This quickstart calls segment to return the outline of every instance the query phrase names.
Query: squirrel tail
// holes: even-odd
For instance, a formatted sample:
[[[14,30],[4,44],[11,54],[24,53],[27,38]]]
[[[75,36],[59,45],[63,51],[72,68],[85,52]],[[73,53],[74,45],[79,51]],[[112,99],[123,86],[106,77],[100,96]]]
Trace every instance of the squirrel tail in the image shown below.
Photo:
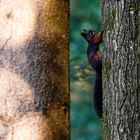
[[[94,107],[97,114],[101,119],[102,117],[102,74],[103,73],[99,72],[100,73],[96,72],[96,76],[94,88],[93,101]]]

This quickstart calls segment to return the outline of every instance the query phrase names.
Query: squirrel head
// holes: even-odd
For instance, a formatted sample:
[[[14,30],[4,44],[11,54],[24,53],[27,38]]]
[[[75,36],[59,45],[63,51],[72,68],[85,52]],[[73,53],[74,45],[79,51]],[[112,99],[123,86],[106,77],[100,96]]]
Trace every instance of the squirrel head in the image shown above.
[[[95,35],[95,30],[89,30],[83,29],[83,32],[80,34],[88,41],[90,41]]]
[[[103,31],[99,32],[96,36],[95,30],[87,30],[85,28],[81,34],[87,41],[88,43],[97,44],[97,45],[100,44],[103,40]]]

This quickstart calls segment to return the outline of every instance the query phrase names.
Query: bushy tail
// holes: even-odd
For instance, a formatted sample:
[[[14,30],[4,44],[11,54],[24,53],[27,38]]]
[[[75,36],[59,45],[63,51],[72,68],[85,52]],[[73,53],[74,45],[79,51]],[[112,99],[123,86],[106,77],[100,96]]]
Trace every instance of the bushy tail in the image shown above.
[[[96,112],[99,117],[102,118],[102,73],[97,73],[96,71],[96,76],[94,88],[93,101]]]

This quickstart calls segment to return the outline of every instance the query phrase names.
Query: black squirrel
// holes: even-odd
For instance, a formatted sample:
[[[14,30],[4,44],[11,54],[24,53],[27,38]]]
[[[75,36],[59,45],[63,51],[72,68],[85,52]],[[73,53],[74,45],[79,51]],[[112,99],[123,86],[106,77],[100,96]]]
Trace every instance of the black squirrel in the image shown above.
[[[99,52],[99,45],[103,40],[103,31],[99,32],[97,36],[94,30],[85,30],[85,28],[81,34],[86,40],[88,43],[87,55],[88,59],[89,62],[92,67],[96,72],[96,77],[94,87],[93,101],[96,112],[99,117],[102,118],[102,60],[101,56]]]

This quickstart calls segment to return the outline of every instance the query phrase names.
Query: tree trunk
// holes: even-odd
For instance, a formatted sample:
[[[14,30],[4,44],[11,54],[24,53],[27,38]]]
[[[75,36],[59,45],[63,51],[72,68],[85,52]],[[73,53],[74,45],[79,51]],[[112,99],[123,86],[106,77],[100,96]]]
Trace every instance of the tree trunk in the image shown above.
[[[126,0],[128,1],[122,0],[117,0],[113,1],[103,0],[102,3],[103,27],[105,31],[104,38],[105,51],[104,52],[104,58],[103,81],[103,106],[104,114],[103,125],[104,129],[103,140],[140,140],[140,45],[140,33],[139,35],[140,29],[140,0]]]
[[[69,140],[69,105],[68,82],[68,41],[68,11],[69,13],[68,5],[68,1],[64,0],[11,0],[13,1],[5,0],[1,0],[0,3],[0,140]]]

